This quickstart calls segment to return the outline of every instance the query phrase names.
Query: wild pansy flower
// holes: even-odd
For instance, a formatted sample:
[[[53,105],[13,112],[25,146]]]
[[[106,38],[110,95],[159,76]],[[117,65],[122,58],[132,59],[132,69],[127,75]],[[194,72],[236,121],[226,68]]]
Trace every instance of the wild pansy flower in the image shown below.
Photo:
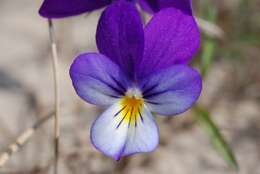
[[[91,140],[94,146],[100,151],[113,159],[118,160],[122,157],[141,152],[149,152],[154,150],[158,144],[159,139],[158,130],[153,114],[154,113],[164,116],[172,116],[182,113],[191,107],[197,100],[201,92],[202,85],[201,78],[197,71],[191,68],[187,64],[200,46],[200,34],[194,18],[180,10],[173,8],[165,9],[155,14],[148,24],[144,29],[138,12],[133,4],[125,1],[119,1],[109,6],[103,13],[99,21],[96,37],[98,49],[101,53],[85,53],[78,56],[74,61],[70,69],[70,75],[75,89],[78,95],[84,100],[89,103],[107,108],[96,120],[91,127]]]
[[[112,3],[112,1],[118,1],[116,0],[44,0],[44,1],[39,11],[40,15],[47,18],[60,18],[72,16],[81,14],[83,13],[92,11],[106,6]],[[142,9],[150,13],[158,12],[160,9],[170,7],[174,7],[178,9],[182,10],[190,14],[191,14],[191,0],[127,0],[125,1],[138,2]]]

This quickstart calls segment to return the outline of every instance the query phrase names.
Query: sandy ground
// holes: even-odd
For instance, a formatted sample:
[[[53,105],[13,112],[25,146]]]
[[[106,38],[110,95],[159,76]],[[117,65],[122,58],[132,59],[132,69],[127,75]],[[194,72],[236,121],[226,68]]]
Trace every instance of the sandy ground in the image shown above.
[[[60,54],[62,114],[61,123],[61,151],[60,174],[84,174],[88,173],[93,174],[123,173],[128,174],[143,174],[147,173],[154,174],[190,174],[194,173],[207,174],[235,173],[228,169],[225,163],[213,149],[207,137],[201,128],[192,121],[191,113],[187,112],[178,117],[170,119],[158,118],[161,136],[160,145],[154,153],[142,154],[127,158],[119,162],[115,162],[96,151],[91,144],[89,138],[89,127],[101,110],[80,100],[76,95],[72,88],[68,73],[69,67],[74,57],[82,51],[95,51],[94,36],[97,21],[100,11],[90,14],[64,20],[55,21]],[[37,11],[41,1],[29,0],[0,0],[0,50],[1,54],[0,65],[0,151],[4,150],[22,131],[31,126],[39,117],[53,109],[53,90],[51,60],[48,43],[48,33],[46,21],[38,16]],[[204,88],[200,103],[210,109],[213,117],[236,154],[241,174],[260,174],[260,127],[259,82],[251,85],[241,85],[242,93],[239,85],[250,77],[253,82],[259,80],[259,67],[251,65],[247,59],[242,63],[235,63],[219,59],[213,66],[204,83]],[[51,173],[53,158],[53,126],[54,122],[50,121],[41,127],[27,145],[19,152],[13,155],[4,168],[0,169],[0,174],[40,174]],[[256,57],[249,55],[253,60],[260,62]],[[259,55],[259,50],[254,48],[255,55]]]

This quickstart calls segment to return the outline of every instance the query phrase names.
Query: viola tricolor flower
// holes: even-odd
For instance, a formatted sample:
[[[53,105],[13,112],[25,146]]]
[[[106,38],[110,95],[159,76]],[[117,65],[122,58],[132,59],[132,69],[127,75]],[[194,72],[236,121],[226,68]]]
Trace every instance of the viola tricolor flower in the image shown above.
[[[165,9],[155,14],[148,24],[144,29],[138,12],[133,4],[125,1],[119,1],[109,6],[103,13],[99,21],[96,37],[98,49],[101,53],[85,53],[78,56],[74,61],[70,69],[70,74],[74,88],[79,96],[84,100],[89,103],[107,108],[96,120],[91,127],[91,140],[94,146],[100,151],[113,159],[118,160],[122,157],[141,152],[149,152],[154,150],[158,144],[159,139],[158,128],[154,119],[154,114],[158,114],[164,116],[172,116],[182,113],[191,107],[196,101],[201,93],[202,83],[201,78],[198,72],[187,65],[200,46],[200,33],[193,17],[180,10],[173,8]]]
[[[116,0],[44,0],[44,1],[39,11],[40,15],[47,18],[60,18],[72,16],[81,14],[83,13],[92,11],[106,6],[112,3],[112,1],[118,1]],[[127,0],[125,1],[138,2],[142,9],[150,13],[158,12],[160,9],[170,7],[174,7],[181,10],[191,14],[191,0]]]

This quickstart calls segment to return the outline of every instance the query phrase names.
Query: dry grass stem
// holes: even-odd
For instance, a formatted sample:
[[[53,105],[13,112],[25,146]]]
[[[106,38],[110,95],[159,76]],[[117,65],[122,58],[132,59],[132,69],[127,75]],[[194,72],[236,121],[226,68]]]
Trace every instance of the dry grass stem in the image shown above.
[[[22,148],[32,137],[35,133],[38,128],[39,128],[47,121],[53,116],[53,112],[50,113],[38,121],[30,128],[29,128],[22,133],[15,141],[16,142],[11,143],[1,155],[0,153],[0,168],[4,167],[4,166],[8,160],[9,160],[12,155],[13,154]]]
[[[59,82],[59,75],[58,60],[57,47],[55,39],[54,32],[53,24],[51,19],[48,20],[49,33],[51,45],[52,57],[53,72],[54,84],[55,110],[55,114],[54,129],[55,133],[54,142],[54,153],[55,157],[54,164],[54,174],[58,174],[58,170],[59,152],[59,139],[60,133],[59,122],[60,116],[59,118],[60,112],[60,101]]]

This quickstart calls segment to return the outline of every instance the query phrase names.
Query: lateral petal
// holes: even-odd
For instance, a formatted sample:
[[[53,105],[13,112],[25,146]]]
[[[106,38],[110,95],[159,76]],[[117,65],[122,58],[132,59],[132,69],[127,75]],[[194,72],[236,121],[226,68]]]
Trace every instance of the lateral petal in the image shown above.
[[[202,81],[199,73],[195,70],[185,65],[176,65],[169,68],[158,71],[154,73],[148,77],[142,80],[141,87],[145,101],[148,105],[152,112],[162,115],[168,116],[172,116],[183,112],[190,108],[197,100],[200,95],[202,88]]]
[[[120,97],[124,96],[125,93],[130,83],[118,66],[105,56],[100,54],[94,53],[85,53],[87,54],[82,54],[77,57],[72,64],[70,70],[70,76],[72,80],[73,85],[78,95],[84,100],[92,104],[103,106],[108,106],[112,104],[117,101]]]

